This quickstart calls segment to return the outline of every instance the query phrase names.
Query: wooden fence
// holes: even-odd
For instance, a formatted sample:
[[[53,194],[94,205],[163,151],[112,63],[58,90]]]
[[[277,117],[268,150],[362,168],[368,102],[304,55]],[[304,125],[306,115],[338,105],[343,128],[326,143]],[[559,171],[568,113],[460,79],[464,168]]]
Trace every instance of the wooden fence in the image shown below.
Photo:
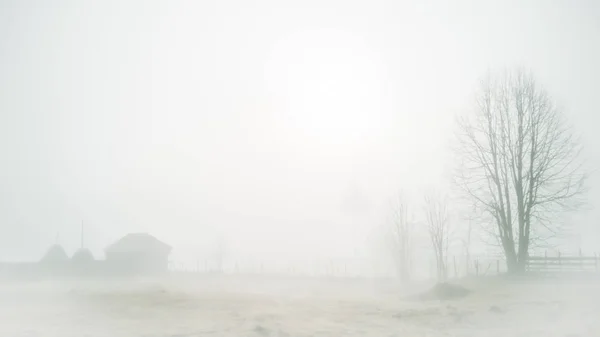
[[[558,256],[532,256],[528,258],[526,265],[526,272],[531,273],[551,275],[559,273],[565,274],[566,273],[599,273],[599,262],[597,256],[583,256],[580,252],[580,256],[562,256],[559,252]]]
[[[222,263],[217,263],[208,259],[198,260],[186,263],[171,261],[169,265],[169,271],[183,273],[211,273],[242,274],[271,274],[276,275],[280,274],[301,276],[324,277],[373,278],[396,278],[398,272],[394,265],[378,264],[372,264],[369,260],[357,258],[359,259],[331,259],[316,261],[293,262],[293,261],[274,264],[266,261],[254,260],[229,260]],[[463,255],[452,255],[447,257],[446,268],[446,278],[453,279],[469,276],[489,276],[501,274],[506,272],[506,264],[503,256],[493,255],[475,255],[468,258]],[[422,258],[417,261],[413,261],[414,265],[411,269],[411,280],[432,280],[437,278],[436,263],[433,258]]]
[[[222,264],[211,264],[209,260],[199,260],[194,263],[185,264],[172,262],[169,269],[174,272],[201,273],[223,272],[230,274],[279,274],[308,276],[385,278],[396,277],[396,270],[392,267],[369,265],[359,261],[330,259],[312,263],[285,263],[274,265],[259,261],[232,261]],[[530,256],[525,265],[526,274],[534,275],[549,276],[553,275],[586,274],[600,277],[600,257],[595,255],[585,257],[580,251],[579,255],[556,255]],[[468,259],[458,255],[448,257],[446,268],[446,278],[453,279],[468,276],[490,276],[503,274],[507,272],[506,260],[501,255],[484,255],[472,256]],[[437,278],[435,261],[431,259],[423,259],[420,264],[421,271],[418,275],[413,269],[412,278],[421,280]]]

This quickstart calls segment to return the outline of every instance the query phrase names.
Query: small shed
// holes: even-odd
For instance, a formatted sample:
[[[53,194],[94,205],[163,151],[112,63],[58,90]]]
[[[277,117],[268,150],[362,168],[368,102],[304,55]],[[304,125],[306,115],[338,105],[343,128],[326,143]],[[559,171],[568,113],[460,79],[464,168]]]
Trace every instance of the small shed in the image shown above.
[[[168,258],[172,248],[168,245],[153,236],[146,233],[133,233],[125,236],[109,246],[105,249],[106,259],[106,266],[109,272],[124,274],[154,274],[168,271]]]

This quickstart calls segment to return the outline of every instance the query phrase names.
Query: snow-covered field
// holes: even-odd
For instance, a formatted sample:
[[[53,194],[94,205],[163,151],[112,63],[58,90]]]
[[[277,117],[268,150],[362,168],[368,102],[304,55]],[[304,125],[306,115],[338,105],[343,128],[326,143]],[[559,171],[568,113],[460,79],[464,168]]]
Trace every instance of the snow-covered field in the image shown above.
[[[565,282],[509,282],[497,279],[487,281],[473,280],[463,283],[474,292],[464,299],[448,301],[420,300],[410,295],[431,286],[425,285],[403,290],[390,281],[293,279],[258,277],[206,276],[192,278],[174,277],[158,280],[90,282],[86,281],[48,282],[0,285],[0,336],[78,336],[134,337],[171,336],[438,336],[545,336],[600,336],[600,284]]]

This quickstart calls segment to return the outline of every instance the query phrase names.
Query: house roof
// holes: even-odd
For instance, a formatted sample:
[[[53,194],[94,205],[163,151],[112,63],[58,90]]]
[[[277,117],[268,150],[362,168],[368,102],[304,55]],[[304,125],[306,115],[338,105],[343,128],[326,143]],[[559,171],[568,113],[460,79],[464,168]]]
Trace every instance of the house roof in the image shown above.
[[[114,243],[108,246],[105,250],[106,253],[134,253],[138,252],[143,253],[158,253],[169,254],[172,248],[172,247],[154,237],[146,233],[132,233],[125,236]]]

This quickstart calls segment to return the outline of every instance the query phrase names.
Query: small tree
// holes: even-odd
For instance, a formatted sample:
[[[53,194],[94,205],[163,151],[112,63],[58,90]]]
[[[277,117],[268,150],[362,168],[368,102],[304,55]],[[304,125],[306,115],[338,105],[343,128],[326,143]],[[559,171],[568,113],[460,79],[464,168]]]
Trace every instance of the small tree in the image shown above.
[[[411,279],[412,257],[413,224],[408,219],[408,209],[407,204],[400,194],[392,200],[391,205],[390,233],[391,249],[392,257],[402,282],[407,282]]]
[[[427,195],[425,198],[425,214],[428,232],[435,256],[437,275],[438,281],[444,281],[447,277],[447,259],[449,246],[450,232],[450,225],[447,208],[447,198],[436,195]]]
[[[473,230],[474,225],[478,218],[477,214],[474,212],[478,211],[473,207],[473,208],[465,212],[461,218],[460,235],[458,239],[462,247],[464,253],[465,263],[465,275],[469,275],[469,268],[471,261],[471,251]]]

